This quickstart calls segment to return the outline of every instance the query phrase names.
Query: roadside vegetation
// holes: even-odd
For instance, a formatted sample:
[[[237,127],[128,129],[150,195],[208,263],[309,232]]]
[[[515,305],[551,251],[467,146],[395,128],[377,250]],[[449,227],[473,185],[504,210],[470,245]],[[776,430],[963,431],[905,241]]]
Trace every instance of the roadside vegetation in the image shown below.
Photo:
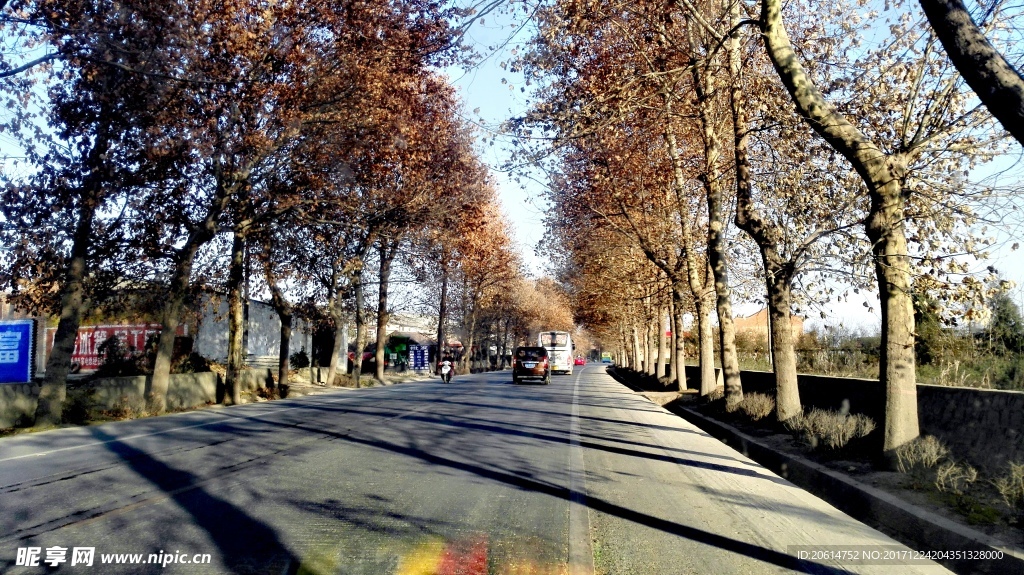
[[[773,417],[782,422],[803,414],[797,371],[878,377],[887,391],[880,449],[894,462],[896,449],[920,436],[915,400],[918,381],[1010,389],[1022,388],[1021,317],[997,268],[980,264],[993,249],[1016,250],[1022,202],[1009,160],[1019,154],[1019,133],[971,78],[974,67],[1024,57],[1012,34],[989,32],[1020,29],[1021,6],[997,0],[973,14],[995,50],[966,63],[936,26],[941,19],[911,2],[833,2],[823,7],[779,2],[581,2],[438,3],[421,0],[294,2],[266,7],[234,2],[169,3],[20,0],[0,3],[0,90],[9,111],[0,126],[12,151],[1,174],[0,289],[18,310],[58,319],[35,419],[40,427],[60,422],[77,329],[89,315],[145,317],[162,325],[158,339],[111,370],[150,370],[147,403],[160,413],[175,362],[175,331],[203,293],[216,292],[226,301],[229,326],[225,403],[239,403],[245,298],[257,293],[271,301],[281,325],[278,381],[288,379],[292,327],[301,319],[332,342],[306,358],[334,381],[340,370],[343,336],[353,336],[353,383],[384,378],[387,320],[401,308],[437,318],[431,334],[442,349],[460,341],[460,370],[501,368],[511,347],[543,329],[583,329],[620,364],[662,379],[689,360],[700,365],[699,395],[715,394],[719,364],[726,404],[734,410],[745,401],[740,368],[769,365],[776,380]],[[505,67],[532,105],[503,128],[513,150],[507,170],[516,177],[545,181],[547,235],[537,251],[556,277],[529,279],[497,199],[496,182],[476,151],[483,141],[442,69],[452,64],[471,66],[481,56],[465,45],[467,27],[500,7],[532,22]],[[878,338],[794,332],[794,316],[830,315],[831,304],[869,290],[879,295],[863,303],[883,318]],[[741,298],[765,304],[765,343],[749,339],[735,325],[733,304]]]
[[[226,303],[228,331],[224,403],[240,403],[246,297],[269,299],[282,325],[276,381],[288,381],[291,332],[300,322],[319,336],[318,350],[306,350],[308,363],[327,370],[326,381],[338,379],[345,335],[354,345],[352,379],[356,387],[384,378],[386,325],[396,311],[434,318],[432,333],[442,348],[461,343],[461,370],[484,369],[537,329],[573,329],[572,317],[559,285],[527,277],[497,199],[494,180],[477,154],[479,136],[449,79],[438,71],[451,64],[471,66],[478,55],[462,41],[476,10],[419,0],[296,2],[266,6],[234,2],[165,3],[19,0],[0,3],[0,36],[6,44],[0,59],[0,92],[7,111],[0,119],[4,148],[0,190],[0,297],[20,313],[53,320],[55,331],[34,419],[37,428],[60,424],[68,399],[68,376],[77,370],[71,359],[80,325],[94,321],[159,323],[159,334],[138,350],[109,339],[99,376],[147,374],[146,410],[163,413],[170,373],[208,369],[208,358],[190,357],[176,328],[191,321],[204,297]],[[364,374],[362,351],[376,343],[372,369]]]
[[[580,4],[572,0],[555,0],[538,7],[536,32],[508,69],[523,76],[534,106],[508,123],[518,153],[509,167],[526,177],[546,178],[551,206],[548,229],[568,253],[557,272],[573,298],[576,319],[594,333],[603,349],[614,351],[616,364],[686,387],[673,365],[698,364],[697,393],[708,398],[720,386],[730,411],[745,404],[740,371],[744,367],[771,370],[775,378],[773,420],[785,421],[806,415],[797,384],[797,372],[877,378],[886,390],[884,421],[876,422],[877,448],[894,464],[896,449],[920,436],[916,397],[918,381],[1019,390],[1020,350],[1003,327],[1022,333],[1007,304],[1015,286],[982,260],[997,247],[1011,252],[1018,247],[1021,199],[1016,184],[984,176],[993,170],[1013,179],[1006,166],[1021,144],[1003,129],[950,62],[921,7],[908,2],[868,3],[842,2],[809,6],[762,0],[751,4],[694,2]],[[800,333],[795,316],[841,324],[833,304],[867,293],[864,311],[881,315],[880,334]],[[738,329],[732,305],[740,300],[762,302],[768,317],[756,338]],[[1018,6],[998,2],[975,14],[984,30],[999,30],[1024,16]],[[989,37],[1019,61],[1019,46],[1001,35]]]
[[[945,325],[935,311],[918,306],[916,349],[917,380],[921,383],[950,386],[1024,391],[1024,326],[1018,306],[1006,292],[997,292],[987,304],[986,314],[989,319],[983,324]],[[794,348],[799,373],[874,379],[878,377],[881,339],[879,335],[868,335],[855,330],[825,327],[810,330],[799,335]],[[747,332],[737,334],[736,341],[741,369],[745,370],[772,371],[769,346],[766,337]],[[697,342],[692,338],[687,338],[688,358],[695,355]]]

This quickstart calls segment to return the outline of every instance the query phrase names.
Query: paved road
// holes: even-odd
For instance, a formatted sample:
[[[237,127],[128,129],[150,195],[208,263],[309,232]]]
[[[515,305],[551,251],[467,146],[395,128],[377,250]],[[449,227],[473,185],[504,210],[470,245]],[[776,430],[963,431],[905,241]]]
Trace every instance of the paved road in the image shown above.
[[[851,519],[613,381],[600,365],[592,364],[548,385],[513,386],[508,372],[458,377],[450,386],[434,381],[355,391],[343,390],[296,400],[264,403],[0,439],[0,573],[44,573],[48,567],[20,567],[30,548],[40,548],[40,559],[67,549],[57,571],[68,573],[479,574],[774,573],[800,571],[823,573],[946,572],[938,566],[853,565],[848,562],[797,559],[795,545],[897,545],[887,537]],[[84,559],[93,548],[92,566],[70,563]],[[150,554],[167,566],[148,564]]]

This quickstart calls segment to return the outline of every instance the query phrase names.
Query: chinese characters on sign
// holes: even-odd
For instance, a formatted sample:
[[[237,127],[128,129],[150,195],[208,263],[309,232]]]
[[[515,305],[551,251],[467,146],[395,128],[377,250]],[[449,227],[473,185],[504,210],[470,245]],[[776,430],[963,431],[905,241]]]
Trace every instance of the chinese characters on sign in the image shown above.
[[[111,336],[117,337],[121,344],[139,351],[143,350],[149,337],[160,333],[162,325],[158,324],[137,324],[135,325],[114,325],[84,326],[79,329],[76,339],[74,351],[71,360],[83,370],[88,371],[98,369],[103,360],[99,347]],[[56,328],[47,328],[47,355],[52,348],[56,332]],[[179,335],[188,335],[183,330],[184,325],[178,328]]]
[[[409,362],[413,370],[414,369],[429,369],[428,352],[428,347],[419,345],[409,345]]]
[[[31,382],[34,365],[33,359],[34,341],[34,320],[0,321],[0,383],[26,383]]]

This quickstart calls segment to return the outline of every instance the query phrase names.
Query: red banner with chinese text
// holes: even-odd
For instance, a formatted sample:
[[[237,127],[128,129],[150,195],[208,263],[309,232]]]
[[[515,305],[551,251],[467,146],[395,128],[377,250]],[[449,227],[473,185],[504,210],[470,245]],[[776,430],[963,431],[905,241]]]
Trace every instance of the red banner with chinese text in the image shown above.
[[[161,330],[161,324],[136,324],[132,325],[115,325],[83,326],[79,328],[71,360],[79,365],[82,370],[96,370],[102,362],[98,349],[100,345],[110,337],[115,336],[126,346],[136,350],[142,350],[148,338],[152,335],[159,334]],[[48,357],[52,349],[56,328],[46,328],[46,352]],[[179,335],[186,335],[187,329],[182,325],[176,330]]]

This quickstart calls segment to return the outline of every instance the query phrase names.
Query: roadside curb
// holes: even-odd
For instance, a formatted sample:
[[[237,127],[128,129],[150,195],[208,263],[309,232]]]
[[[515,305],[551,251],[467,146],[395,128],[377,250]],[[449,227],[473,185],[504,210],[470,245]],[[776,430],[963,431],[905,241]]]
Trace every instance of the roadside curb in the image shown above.
[[[987,535],[912,505],[874,487],[861,483],[809,460],[776,451],[728,425],[706,417],[676,402],[667,410],[685,419],[699,428],[800,487],[805,488],[847,514],[902,541],[914,549],[923,552],[1002,552],[1002,559],[980,560],[937,558],[938,562],[958,573],[1015,574],[1024,575],[1024,550],[995,541]]]

